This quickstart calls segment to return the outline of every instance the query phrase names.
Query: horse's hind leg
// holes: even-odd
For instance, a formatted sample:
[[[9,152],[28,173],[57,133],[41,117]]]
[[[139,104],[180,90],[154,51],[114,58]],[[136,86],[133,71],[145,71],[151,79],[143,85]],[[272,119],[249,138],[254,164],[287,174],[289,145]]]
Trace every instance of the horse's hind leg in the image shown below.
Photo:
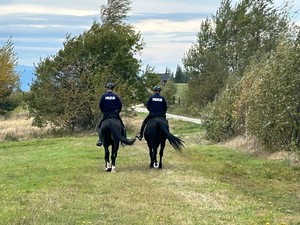
[[[109,155],[110,155],[108,147],[104,147],[105,149],[105,171],[110,172],[111,171],[111,167],[109,159]]]
[[[115,172],[116,161],[117,155],[118,150],[119,146],[116,142],[112,147],[112,151],[111,156],[112,167],[111,172]]]
[[[147,143],[149,151],[150,163],[149,167],[152,168],[153,168],[153,162],[152,158],[154,158],[152,156],[153,152],[153,148],[152,147],[149,143],[148,141]]]
[[[157,150],[156,148],[154,159],[154,168],[158,168],[159,167],[157,159]]]
[[[151,162],[150,160],[150,168],[158,168],[157,155],[157,149],[156,147],[154,148],[149,148],[149,153]]]
[[[160,150],[160,154],[159,152],[160,156],[160,159],[158,168],[161,169],[162,169],[162,160],[164,152],[165,144],[165,142],[163,142],[162,144],[161,142]]]

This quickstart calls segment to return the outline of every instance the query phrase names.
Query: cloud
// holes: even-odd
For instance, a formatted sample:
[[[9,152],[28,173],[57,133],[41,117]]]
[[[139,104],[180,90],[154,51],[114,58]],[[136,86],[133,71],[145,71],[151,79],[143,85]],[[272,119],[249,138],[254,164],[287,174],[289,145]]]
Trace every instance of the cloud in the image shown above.
[[[100,5],[106,5],[107,0],[84,0],[68,0],[64,1],[60,0],[1,0],[0,5],[1,9],[0,14],[0,42],[5,43],[11,36],[19,58],[19,63],[27,65],[38,62],[42,58],[55,54],[61,48],[67,34],[71,34],[71,36],[76,36],[89,29],[94,21],[100,21]],[[146,2],[145,0],[132,0],[132,10],[128,22],[134,26],[136,30],[141,32],[142,36],[146,43],[146,46],[141,57],[145,64],[150,64],[163,71],[166,66],[172,67],[181,62],[183,55],[192,45],[196,40],[196,36],[200,29],[201,22],[206,18],[216,13],[221,4],[219,0],[205,0],[201,1],[189,0],[154,0]],[[232,0],[233,5],[239,0]],[[299,6],[298,0],[294,5]],[[277,0],[274,2],[283,2]]]
[[[146,49],[144,53],[141,58],[147,59],[146,63],[149,59],[152,63],[164,64],[161,62],[168,61],[173,61],[172,65],[176,64],[176,62],[179,63],[181,62],[181,58],[182,58],[184,54],[191,45],[190,43],[180,42],[173,43],[174,48],[170,48],[170,43],[168,42],[155,42],[157,43],[152,43],[148,44]]]
[[[83,17],[59,15],[28,14],[27,14],[13,14],[1,16],[0,25],[0,43],[5,43],[11,36],[15,51],[18,57],[18,63],[21,65],[28,65],[32,66],[33,64],[38,62],[42,59],[55,54],[63,47],[63,42],[65,39],[67,34],[71,34],[72,36],[76,36],[89,29],[93,21],[93,17]]]
[[[207,0],[201,1],[201,4],[199,1],[191,0],[184,0],[186,1],[178,0],[153,0],[150,2],[146,4],[143,0],[135,0],[137,1],[132,1],[132,11],[136,13],[167,13],[165,12],[172,13],[182,12],[187,13],[203,13],[203,12],[207,14],[212,13],[214,13],[216,9],[216,5],[219,5],[220,1],[218,0]]]
[[[183,21],[176,20],[164,19],[151,19],[139,20],[133,21],[133,24],[137,31],[140,31],[145,42],[146,46],[143,51],[143,53],[140,57],[144,64],[143,66],[149,65],[155,67],[158,72],[164,72],[167,66],[171,71],[175,71],[177,66],[182,64],[182,59],[184,55],[190,48],[196,40],[196,35],[200,30],[200,25],[205,18],[206,17],[198,18],[191,17],[195,19],[187,19],[189,14],[182,14]],[[157,13],[156,18],[162,18],[165,16]],[[172,18],[172,15],[168,15],[168,18]]]
[[[143,54],[137,58],[142,59],[143,67],[149,65],[156,68],[156,72],[164,72],[166,67],[170,68],[172,72],[176,70],[177,65],[182,65],[182,59],[184,55],[196,40],[196,35],[193,33],[183,33],[179,34],[175,33],[164,33],[160,34],[154,33],[155,34],[148,33],[144,33],[142,38],[146,41],[146,46],[143,51]]]
[[[42,14],[47,15],[51,14],[60,15],[67,15],[82,16],[93,15],[101,12],[99,7],[98,10],[91,9],[73,8],[67,8],[61,7],[58,3],[57,5],[47,6],[32,4],[11,4],[9,5],[2,5],[1,8],[0,15],[17,14],[21,13]]]
[[[198,19],[183,21],[173,21],[164,19],[164,20],[153,20],[148,19],[150,20],[145,20],[134,23],[133,24],[137,29],[138,30],[143,33],[149,32],[162,33],[176,33],[195,32],[195,33],[199,31],[201,22],[204,20],[202,19]]]

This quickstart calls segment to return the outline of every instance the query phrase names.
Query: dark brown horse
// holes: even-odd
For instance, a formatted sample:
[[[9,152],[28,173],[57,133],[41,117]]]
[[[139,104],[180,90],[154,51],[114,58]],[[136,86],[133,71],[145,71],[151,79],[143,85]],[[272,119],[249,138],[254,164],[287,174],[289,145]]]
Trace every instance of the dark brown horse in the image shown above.
[[[144,136],[147,143],[149,149],[150,163],[150,168],[158,168],[162,169],[162,159],[163,157],[166,140],[168,140],[173,148],[180,151],[183,146],[184,142],[184,141],[170,133],[168,123],[166,119],[162,117],[154,117],[149,120],[147,124],[144,132]],[[160,151],[159,153],[160,159],[158,164],[157,157],[158,148],[160,145]]]
[[[120,143],[124,144],[125,145],[133,145],[136,139],[127,139],[123,134],[122,130],[122,126],[121,122],[119,118],[108,118],[103,121],[100,128],[100,132],[102,139],[103,145],[105,152],[105,170],[109,172],[115,172],[116,160]],[[109,148],[111,145],[111,163],[110,160],[110,153]]]

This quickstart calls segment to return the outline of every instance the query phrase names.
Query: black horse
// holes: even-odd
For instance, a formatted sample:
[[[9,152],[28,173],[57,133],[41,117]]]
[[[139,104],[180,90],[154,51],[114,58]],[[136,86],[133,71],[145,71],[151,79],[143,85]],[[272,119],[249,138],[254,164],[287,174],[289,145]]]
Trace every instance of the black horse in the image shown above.
[[[117,155],[120,144],[120,142],[124,145],[133,145],[136,139],[129,140],[123,135],[121,122],[119,118],[108,118],[103,121],[100,128],[99,127],[105,153],[105,170],[109,172],[115,172],[115,168]],[[110,161],[109,157],[110,155],[109,146],[111,146],[111,164]]]
[[[166,119],[162,117],[152,117],[148,122],[145,129],[144,134],[145,139],[149,148],[150,162],[150,168],[158,168],[162,169],[162,159],[166,142],[167,138],[168,139],[172,147],[176,150],[181,150],[181,146],[182,148],[184,144],[184,141],[170,133],[168,123]],[[159,145],[160,147],[160,154],[159,152],[160,158],[159,163],[158,165],[157,158],[157,152]]]

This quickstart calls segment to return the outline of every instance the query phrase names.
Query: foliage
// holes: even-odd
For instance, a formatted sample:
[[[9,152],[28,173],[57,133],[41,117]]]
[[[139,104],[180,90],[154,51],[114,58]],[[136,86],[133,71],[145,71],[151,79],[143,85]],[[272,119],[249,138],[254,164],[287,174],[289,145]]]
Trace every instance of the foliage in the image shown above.
[[[229,0],[224,0],[216,15],[211,20],[207,19],[201,26],[198,36],[198,43],[192,47],[185,57],[184,62],[187,73],[191,78],[188,85],[191,90],[197,90],[188,94],[187,99],[191,108],[203,109],[204,121],[207,137],[215,141],[223,141],[240,134],[254,136],[262,146],[269,150],[300,148],[299,135],[300,131],[299,120],[299,69],[294,65],[299,65],[299,28],[290,22],[290,18],[288,4],[280,8],[275,7],[273,2],[268,0],[252,1],[242,1],[232,8]]]
[[[164,84],[162,84],[160,76],[157,73],[154,68],[148,65],[147,65],[146,69],[143,74],[142,77],[143,82],[148,92],[147,96],[148,97],[153,94],[153,87],[157,85],[161,87],[163,96],[165,97],[168,104],[172,103],[177,90],[177,88],[173,80],[171,79],[170,79]],[[170,69],[166,68],[165,74],[166,73],[171,74]],[[144,100],[146,101],[148,99],[147,98]]]
[[[277,45],[279,35],[287,31],[288,25],[287,8],[279,9],[275,7],[272,1],[266,0],[252,1],[244,0],[237,3],[235,7],[231,7],[231,0],[223,0],[221,5],[215,16],[206,19],[201,25],[199,33],[197,35],[197,43],[193,45],[184,57],[183,61],[187,76],[190,77],[189,88],[194,92],[190,92],[187,101],[190,106],[201,110],[209,103],[214,101],[227,85],[228,79],[233,76],[242,77],[245,70],[251,61],[252,57],[259,57],[267,52],[274,51]]]
[[[205,128],[206,132],[206,137],[211,140],[218,142],[223,141],[230,138],[234,136],[236,131],[234,128],[235,122],[233,116],[234,103],[235,95],[230,89],[226,89],[216,100],[215,102],[208,105],[203,112],[202,118],[203,120],[203,124]]]
[[[193,111],[193,108],[189,108],[189,104],[188,106],[186,99],[186,96],[189,90],[188,89],[187,83],[175,83],[176,88],[176,92],[174,95],[173,102],[171,103],[176,103],[172,105],[168,105],[170,106],[168,109],[169,113],[175,114],[178,115],[182,115],[192,117],[196,115],[198,116],[196,117],[201,117],[200,112]]]
[[[142,80],[145,86],[148,91],[148,93],[152,93],[153,86],[160,85],[161,80],[159,76],[153,67],[152,67],[148,65],[147,64],[146,68],[141,77],[142,77]]]
[[[276,150],[284,148],[289,149],[296,147],[300,148],[300,94],[299,90],[300,86],[300,75],[298,66],[300,62],[299,60],[300,50],[299,43],[290,43],[289,41],[283,40],[277,48],[276,53],[271,54],[269,57],[264,59],[259,62],[254,62],[247,73],[245,79],[241,81],[241,86],[243,94],[241,94],[238,104],[239,114],[245,118],[245,128],[250,134],[254,135],[263,143],[266,148]]]
[[[120,23],[126,19],[128,15],[128,14],[131,10],[130,4],[131,6],[131,1],[129,0],[107,0],[107,4],[106,6],[104,5],[101,6],[101,18],[104,24],[105,23],[111,23],[113,24]]]
[[[184,64],[186,72],[190,79],[189,84],[188,82],[189,89],[193,91],[187,93],[186,101],[190,109],[193,108],[198,111],[205,106],[210,102],[214,100],[215,96],[223,85],[227,77],[225,71],[223,71],[222,66],[217,59],[218,57],[216,49],[214,42],[214,38],[213,29],[211,26],[211,21],[207,19],[206,21],[201,24],[201,33],[198,34],[198,44],[195,44],[188,52],[184,60]]]
[[[266,149],[275,151],[281,149],[286,149],[290,150],[300,147],[300,96],[299,92],[300,84],[299,68],[294,65],[299,65],[299,56],[300,52],[299,43],[287,39],[283,39],[275,51],[258,60],[253,60],[243,77],[234,87],[227,89],[222,94],[207,110],[206,118],[204,119],[208,137],[216,141],[225,140],[239,134],[245,134],[249,136],[255,136],[258,140]]]
[[[175,75],[174,80],[175,83],[186,83],[188,79],[182,69],[178,64],[177,66]]]
[[[141,79],[138,75],[140,68],[140,61],[134,57],[138,53],[142,50],[144,44],[141,40],[140,33],[136,33],[132,26],[121,21],[130,8],[128,0],[119,0],[117,1],[108,1],[108,6],[102,6],[102,14],[103,24],[95,22],[90,29],[77,37],[73,37],[67,36],[64,46],[55,56],[48,57],[39,63],[36,68],[36,78],[31,87],[31,93],[26,99],[28,103],[31,117],[34,117],[34,125],[40,126],[44,126],[49,123],[58,126],[62,126],[71,130],[80,129],[94,128],[100,116],[98,105],[99,97],[105,90],[104,88],[107,82],[112,82],[116,84],[116,91],[120,96],[124,104],[125,109],[129,106],[140,101],[145,90],[142,84]]]
[[[17,58],[15,53],[14,50],[12,41],[9,39],[6,44],[2,47],[0,49],[0,114],[4,115],[11,111],[17,107],[19,103],[19,100],[14,98],[13,94],[20,90],[19,89],[19,74],[16,73]]]
[[[169,105],[173,103],[173,100],[177,91],[177,87],[172,79],[169,79],[166,83],[162,88],[162,93],[166,100]]]

